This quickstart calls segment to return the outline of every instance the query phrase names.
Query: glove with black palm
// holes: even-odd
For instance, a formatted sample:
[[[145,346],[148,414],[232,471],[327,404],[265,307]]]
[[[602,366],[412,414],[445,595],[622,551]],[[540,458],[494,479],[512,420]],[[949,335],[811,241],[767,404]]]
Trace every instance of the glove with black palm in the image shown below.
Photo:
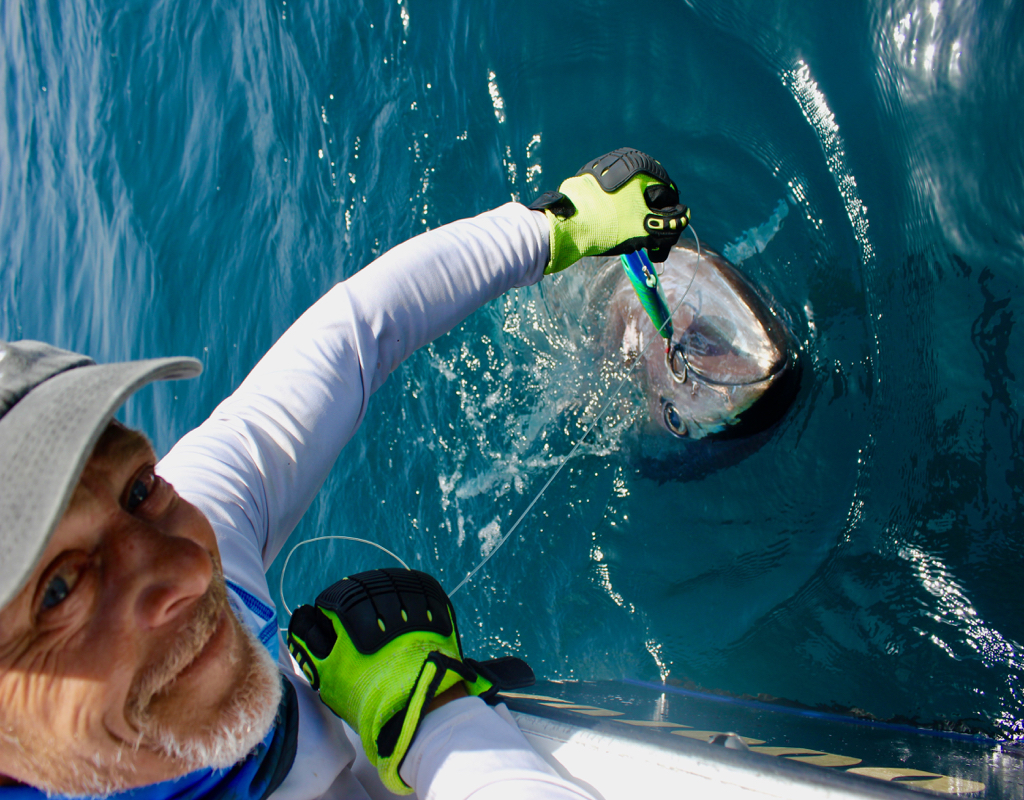
[[[535,678],[526,663],[513,657],[478,663],[463,656],[452,603],[438,582],[424,572],[400,569],[380,569],[348,576],[319,593],[314,606],[302,605],[291,616],[287,638],[289,650],[324,703],[358,732],[369,761],[376,766],[385,786],[395,794],[411,793],[398,772],[426,709],[434,698],[461,681],[469,694],[493,703],[498,690],[530,686]]]
[[[646,248],[652,261],[663,262],[689,222],[689,209],[680,203],[678,192],[663,166],[650,156],[631,148],[621,148],[589,162],[575,176],[564,181],[557,192],[547,192],[532,203],[529,208],[544,211],[551,225],[550,246],[552,255],[544,274],[558,272],[586,256],[623,254]]]

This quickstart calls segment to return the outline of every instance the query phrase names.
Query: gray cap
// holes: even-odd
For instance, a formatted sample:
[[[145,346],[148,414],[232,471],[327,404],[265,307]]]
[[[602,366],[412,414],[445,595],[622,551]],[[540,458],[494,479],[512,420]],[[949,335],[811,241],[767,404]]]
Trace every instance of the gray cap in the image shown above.
[[[200,363],[193,358],[164,358],[97,365],[90,358],[39,342],[25,340],[16,342],[0,342],[0,608],[10,601],[32,573],[68,503],[82,471],[96,443],[117,409],[138,389],[151,381],[196,377],[202,370]]]

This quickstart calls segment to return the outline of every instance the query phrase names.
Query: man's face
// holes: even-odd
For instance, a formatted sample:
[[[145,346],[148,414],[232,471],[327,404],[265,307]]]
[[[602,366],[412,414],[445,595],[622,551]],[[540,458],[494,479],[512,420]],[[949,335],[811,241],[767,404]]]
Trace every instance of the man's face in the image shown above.
[[[114,424],[103,435],[83,473],[70,504],[28,584],[0,613],[0,774],[32,786],[68,794],[103,793],[178,777],[201,766],[225,766],[243,757],[269,731],[280,696],[279,675],[268,655],[239,622],[229,608],[214,533],[205,517],[154,473],[155,456],[145,437]]]

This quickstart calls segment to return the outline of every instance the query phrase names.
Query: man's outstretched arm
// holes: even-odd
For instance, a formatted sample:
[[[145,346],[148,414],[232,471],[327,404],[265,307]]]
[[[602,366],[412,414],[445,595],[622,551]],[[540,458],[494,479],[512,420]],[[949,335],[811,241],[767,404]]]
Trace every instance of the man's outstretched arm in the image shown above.
[[[471,312],[512,288],[540,281],[549,259],[549,230],[544,215],[512,203],[474,218],[452,223],[398,245],[349,279],[332,288],[287,330],[231,396],[221,403],[205,423],[181,439],[159,465],[161,473],[208,516],[218,532],[243,533],[255,539],[265,567],[269,565],[313,499],[341,451],[364,418],[369,397],[409,354],[461,323]]]

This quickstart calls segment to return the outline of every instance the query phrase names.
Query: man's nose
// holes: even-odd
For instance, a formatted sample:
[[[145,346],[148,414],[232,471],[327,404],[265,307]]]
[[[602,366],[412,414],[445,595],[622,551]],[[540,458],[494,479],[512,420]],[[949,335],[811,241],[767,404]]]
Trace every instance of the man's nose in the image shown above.
[[[112,568],[110,591],[120,594],[135,617],[135,624],[144,629],[157,629],[175,621],[192,610],[196,601],[208,590],[213,574],[213,562],[210,553],[193,539],[165,534],[143,523],[134,523],[126,526],[110,544],[109,561]]]

